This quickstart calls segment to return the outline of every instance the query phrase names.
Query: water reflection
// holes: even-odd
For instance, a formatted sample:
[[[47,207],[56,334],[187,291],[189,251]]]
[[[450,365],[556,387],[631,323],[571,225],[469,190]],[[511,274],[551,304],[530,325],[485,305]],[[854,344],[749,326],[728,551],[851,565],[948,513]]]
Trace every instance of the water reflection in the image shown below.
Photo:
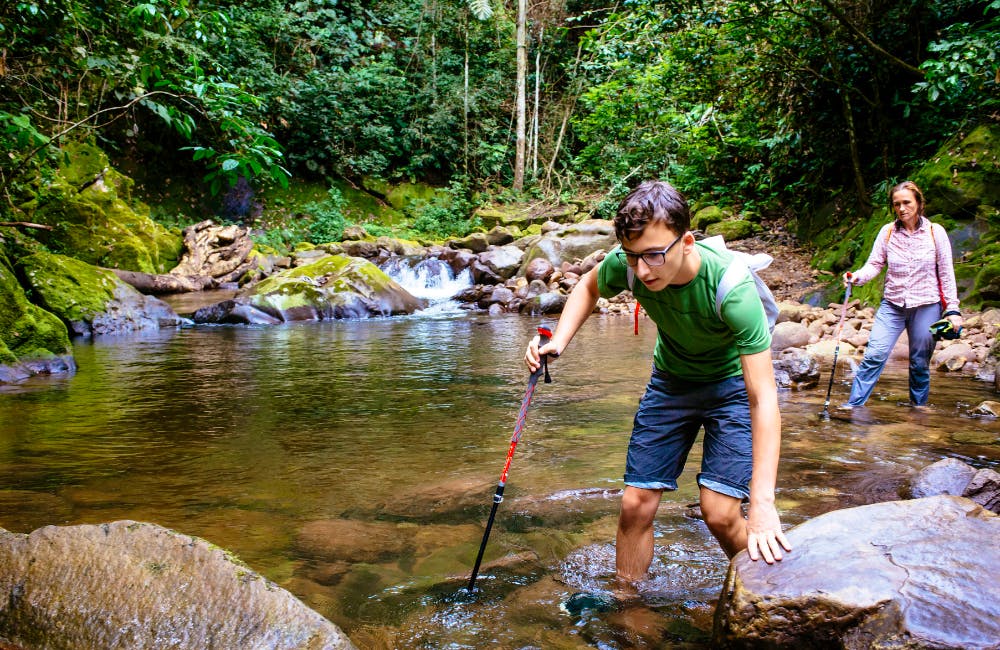
[[[613,573],[613,543],[628,427],[646,379],[654,332],[645,327],[636,338],[627,318],[592,318],[552,371],[556,383],[538,386],[478,582],[481,591],[471,603],[453,598],[468,578],[527,379],[519,358],[538,323],[517,316],[449,315],[268,327],[203,327],[77,344],[78,373],[70,378],[38,378],[0,393],[0,526],[23,533],[48,524],[95,523],[127,518],[157,522],[231,549],[248,563],[345,628],[360,647],[478,648],[483,647],[707,647],[712,607],[727,564],[702,522],[687,516],[687,505],[697,500],[694,478],[700,451],[695,447],[679,491],[666,496],[656,523],[657,554],[639,606],[571,618],[558,605],[576,591],[608,591]],[[946,455],[980,467],[999,465],[1000,424],[965,415],[969,407],[994,396],[988,384],[935,374],[929,413],[897,405],[907,397],[905,367],[889,366],[870,405],[846,419],[820,419],[826,387],[781,394],[784,436],[778,499],[785,524],[792,525],[832,509],[898,497],[912,472]],[[316,525],[346,532],[338,542],[316,545],[308,533]],[[383,552],[361,557],[366,538],[384,534]],[[848,393],[848,377],[834,385],[834,402]]]

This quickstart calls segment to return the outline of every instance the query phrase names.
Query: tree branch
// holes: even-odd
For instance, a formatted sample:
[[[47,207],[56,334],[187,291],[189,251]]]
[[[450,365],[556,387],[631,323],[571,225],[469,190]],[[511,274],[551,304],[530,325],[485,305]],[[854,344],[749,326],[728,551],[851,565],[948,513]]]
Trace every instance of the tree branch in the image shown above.
[[[0,222],[0,227],[16,227],[40,229],[49,231],[53,230],[53,227],[48,225],[34,223],[21,221],[13,221],[11,222]]]
[[[896,67],[908,73],[921,79],[925,77],[924,71],[900,59],[884,49],[874,42],[861,30],[830,0],[819,0],[820,4],[835,17],[838,22],[845,27],[862,43],[869,49],[880,55]]]

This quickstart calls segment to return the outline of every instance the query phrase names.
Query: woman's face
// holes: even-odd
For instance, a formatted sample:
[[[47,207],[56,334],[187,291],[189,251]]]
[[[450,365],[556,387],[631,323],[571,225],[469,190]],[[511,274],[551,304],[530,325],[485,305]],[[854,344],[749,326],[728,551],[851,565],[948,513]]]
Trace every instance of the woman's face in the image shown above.
[[[912,227],[917,223],[920,215],[920,205],[913,191],[908,189],[902,189],[893,193],[892,198],[892,207],[897,217],[903,222],[905,226]]]

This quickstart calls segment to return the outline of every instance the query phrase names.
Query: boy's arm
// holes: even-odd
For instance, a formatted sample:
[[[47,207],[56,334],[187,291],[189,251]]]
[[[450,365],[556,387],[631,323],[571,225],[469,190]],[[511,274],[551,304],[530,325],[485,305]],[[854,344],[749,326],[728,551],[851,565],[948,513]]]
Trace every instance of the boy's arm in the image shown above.
[[[530,343],[524,357],[525,363],[532,372],[540,366],[540,357],[543,353],[558,356],[562,353],[580,327],[593,312],[599,297],[599,293],[597,276],[598,266],[583,275],[572,291],[563,309],[555,331],[552,336],[550,342],[539,349],[538,345],[539,341],[537,335]]]
[[[750,504],[747,523],[748,551],[752,561],[762,556],[767,563],[782,559],[781,546],[788,552],[792,547],[783,533],[775,505],[775,488],[780,450],[780,417],[770,349],[757,353],[740,357],[749,400],[752,435],[752,474],[750,488]]]

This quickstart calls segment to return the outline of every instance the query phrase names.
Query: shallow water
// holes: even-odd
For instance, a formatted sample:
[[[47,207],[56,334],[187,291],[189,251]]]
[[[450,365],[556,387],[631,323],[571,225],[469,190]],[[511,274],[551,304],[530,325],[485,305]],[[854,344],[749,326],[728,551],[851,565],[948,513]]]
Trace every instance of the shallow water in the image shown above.
[[[607,591],[613,571],[613,542],[625,448],[633,411],[648,375],[653,327],[634,338],[629,318],[595,317],[586,324],[563,358],[552,364],[553,384],[538,383],[473,599],[459,597],[474,560],[527,380],[519,359],[538,322],[522,317],[440,312],[438,316],[302,324],[274,327],[196,327],[131,338],[100,339],[75,345],[79,373],[69,378],[40,378],[0,389],[0,526],[21,533],[49,524],[96,523],[124,519],[148,521],[200,536],[231,551],[339,625],[363,648],[600,647],[708,647],[712,610],[727,563],[701,521],[689,517],[687,505],[696,500],[697,445],[677,492],[665,496],[656,525],[657,547],[651,579],[640,588],[640,607],[572,617],[559,604],[575,591]],[[966,409],[994,396],[990,384],[934,373],[930,413],[907,408],[905,367],[894,366],[882,377],[870,406],[847,420],[819,418],[829,375],[813,390],[781,393],[784,435],[778,501],[785,525],[793,525],[832,509],[897,497],[915,470],[949,455],[979,467],[1000,465],[1000,423],[966,416]],[[334,542],[315,536],[315,528],[347,532]],[[837,381],[832,404],[845,401],[848,385]]]

